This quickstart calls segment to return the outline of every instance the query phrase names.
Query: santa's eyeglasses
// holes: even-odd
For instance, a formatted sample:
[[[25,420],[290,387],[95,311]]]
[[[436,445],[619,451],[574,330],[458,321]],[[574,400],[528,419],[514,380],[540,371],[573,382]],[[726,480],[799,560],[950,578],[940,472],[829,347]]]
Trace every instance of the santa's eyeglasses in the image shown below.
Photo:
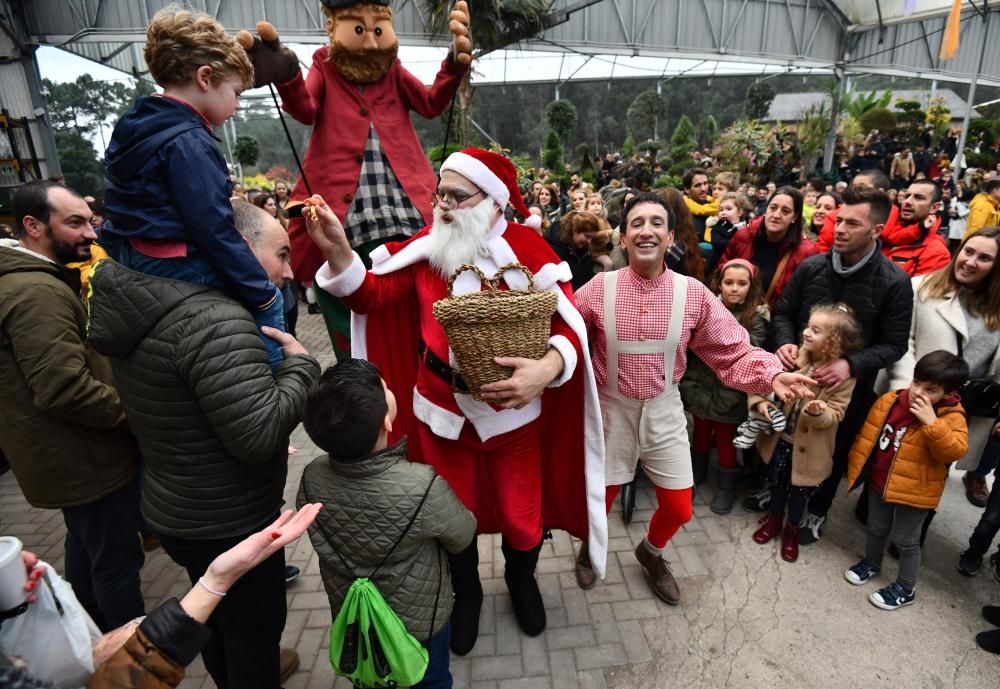
[[[432,196],[432,207],[442,204],[442,202],[450,208],[456,208],[461,206],[467,201],[485,192],[481,190],[474,193],[469,194],[459,191],[455,191],[442,194],[436,192]]]

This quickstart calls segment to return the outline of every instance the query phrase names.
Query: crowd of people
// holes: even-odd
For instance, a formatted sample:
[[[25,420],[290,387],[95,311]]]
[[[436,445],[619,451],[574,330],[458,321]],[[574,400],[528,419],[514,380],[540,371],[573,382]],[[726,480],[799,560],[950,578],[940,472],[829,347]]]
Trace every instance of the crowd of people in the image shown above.
[[[892,611],[916,602],[921,555],[952,464],[962,470],[967,500],[986,510],[956,562],[961,574],[976,576],[1000,527],[1000,481],[986,490],[1000,454],[995,384],[1000,383],[1000,181],[992,172],[958,181],[905,165],[857,167],[842,182],[742,179],[707,165],[686,170],[681,187],[649,190],[609,153],[597,192],[572,170],[565,188],[540,171],[524,180],[501,154],[469,147],[445,159],[426,214],[410,202],[372,214],[372,196],[343,194],[338,208],[318,193],[296,201],[285,182],[273,194],[237,189],[210,132],[229,118],[260,69],[213,18],[172,7],[158,13],[149,27],[145,58],[164,93],[140,99],[115,128],[106,156],[105,197],[87,200],[57,181],[30,181],[15,192],[13,238],[0,247],[0,445],[26,498],[34,507],[61,510],[67,529],[65,574],[84,609],[104,633],[142,616],[143,547],[160,547],[188,574],[192,592],[155,610],[91,679],[91,686],[170,686],[198,652],[218,687],[278,687],[298,666],[295,649],[281,649],[289,574],[281,547],[308,530],[335,620],[345,619],[358,582],[370,581],[424,656],[419,687],[450,687],[449,654],[468,655],[477,643],[484,592],[479,573],[479,534],[500,533],[505,579],[517,625],[529,637],[543,633],[548,621],[535,573],[546,531],[561,528],[579,540],[575,578],[582,589],[597,587],[607,568],[607,520],[621,491],[642,470],[653,484],[656,506],[634,556],[654,596],[673,606],[686,599],[662,552],[692,514],[693,492],[713,485],[711,511],[728,515],[743,490],[742,509],[763,514],[749,538],[762,545],[776,541],[786,563],[836,528],[829,515],[842,480],[861,492],[854,513],[868,530],[864,558],[845,565],[844,578],[857,587],[881,576],[885,551],[899,558],[898,571],[868,596],[873,606]],[[499,289],[544,293],[553,305],[541,330],[539,358],[488,351],[502,375],[477,387],[435,310],[438,302],[473,298],[484,287],[470,264]],[[350,318],[348,355],[325,372],[294,336],[298,282],[338,304]],[[383,644],[344,621],[330,643],[333,666],[360,685],[358,663],[379,661]],[[323,454],[307,466],[298,488],[298,515],[281,511],[292,431],[300,423]],[[363,4],[357,40],[383,38],[386,7]],[[304,238],[319,270],[295,276],[290,263],[295,237]],[[393,199],[405,191],[398,179],[377,164],[362,174]],[[383,227],[394,210],[423,226],[396,238]],[[978,634],[979,647],[1000,654],[1000,629]],[[383,159],[377,136],[356,163]],[[1000,549],[988,564],[1000,582]],[[986,621],[1000,622],[998,607],[986,607]],[[0,674],[14,670],[0,649]],[[45,584],[32,574],[27,593]]]

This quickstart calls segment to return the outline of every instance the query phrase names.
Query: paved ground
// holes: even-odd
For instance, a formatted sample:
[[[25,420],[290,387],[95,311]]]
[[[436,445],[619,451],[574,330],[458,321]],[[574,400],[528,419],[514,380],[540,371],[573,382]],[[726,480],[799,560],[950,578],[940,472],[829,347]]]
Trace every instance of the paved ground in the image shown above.
[[[973,634],[986,628],[978,613],[983,604],[1000,602],[1000,586],[985,569],[976,579],[962,578],[954,564],[980,514],[964,498],[960,481],[953,475],[927,544],[916,605],[891,613],[878,610],[866,601],[873,586],[855,588],[844,581],[842,571],[856,561],[863,546],[863,531],[849,514],[855,498],[838,498],[827,537],[819,544],[803,549],[799,563],[783,563],[773,545],[759,546],[750,539],[756,519],[739,509],[722,518],[709,512],[710,486],[695,501],[695,517],[674,539],[665,554],[680,582],[683,603],[669,608],[651,596],[632,553],[652,514],[652,491],[643,484],[633,523],[626,527],[617,508],[610,518],[610,550],[608,578],[586,593],[575,585],[571,540],[561,531],[544,546],[538,570],[548,615],[548,630],[538,638],[525,638],[515,626],[503,580],[498,538],[480,537],[481,574],[486,592],[479,643],[469,657],[452,659],[456,687],[473,689],[732,688],[975,688],[998,685],[1000,658],[977,650]],[[285,553],[304,573],[288,590],[289,611],[283,644],[296,648],[302,657],[301,669],[285,684],[286,689],[349,687],[343,680],[335,682],[327,657],[327,630],[331,619],[314,551],[305,536]],[[14,535],[61,570],[64,530],[60,513],[28,507],[9,472],[0,479],[0,533]],[[142,577],[148,607],[188,589],[186,577],[161,551],[148,556]],[[321,319],[302,310],[299,333],[304,344],[327,364],[332,362]],[[301,452],[291,457],[286,499],[292,503],[302,468],[318,454],[300,428],[292,439]],[[214,688],[199,659],[190,668],[183,689]],[[887,558],[887,571],[895,573],[894,563]]]

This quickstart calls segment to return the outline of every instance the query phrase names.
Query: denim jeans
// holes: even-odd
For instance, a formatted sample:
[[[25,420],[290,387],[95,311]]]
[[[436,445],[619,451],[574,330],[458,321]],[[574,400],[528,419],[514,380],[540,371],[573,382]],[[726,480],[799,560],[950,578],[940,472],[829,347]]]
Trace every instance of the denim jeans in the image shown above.
[[[982,557],[989,549],[1000,528],[1000,479],[995,478],[985,510],[974,530],[969,540],[969,552]]]
[[[451,627],[449,621],[439,632],[430,639],[429,643],[425,640],[422,645],[429,650],[429,659],[428,666],[423,679],[415,688],[422,689],[452,689],[453,681],[450,671],[450,652],[449,648]]]
[[[769,509],[771,513],[784,517],[787,508],[787,524],[794,526],[798,526],[803,517],[809,498],[814,491],[813,487],[794,486],[791,482],[793,453],[793,447],[784,440],[779,440],[769,465],[770,471],[771,495]]]
[[[190,245],[187,256],[180,258],[154,258],[135,250],[127,240],[105,237],[102,242],[111,257],[123,265],[144,274],[196,284],[209,286],[229,293],[224,284],[208,261]],[[285,332],[284,307],[281,289],[275,288],[276,299],[265,310],[248,309],[258,328],[266,325]],[[284,358],[283,350],[276,340],[261,334],[272,370],[276,370]],[[230,295],[242,303],[238,295]]]
[[[139,480],[137,476],[131,483],[93,503],[62,509],[67,531],[65,543],[65,575],[80,602],[101,630],[106,632],[144,614],[144,602],[140,586],[140,571],[144,563],[144,556],[139,535],[141,522]]]
[[[277,689],[279,677],[279,644],[287,616],[284,572],[285,568],[284,550],[279,550],[240,578],[229,590],[207,622],[213,636],[201,651],[204,664],[218,689]],[[163,548],[173,561],[185,569],[193,586],[215,558],[250,535],[251,532],[223,539],[193,540],[158,534]]]

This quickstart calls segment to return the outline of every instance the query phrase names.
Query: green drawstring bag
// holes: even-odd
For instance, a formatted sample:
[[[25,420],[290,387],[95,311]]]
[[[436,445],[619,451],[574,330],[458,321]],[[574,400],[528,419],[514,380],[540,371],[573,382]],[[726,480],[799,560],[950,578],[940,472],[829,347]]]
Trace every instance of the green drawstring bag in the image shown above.
[[[429,653],[418,640],[408,632],[398,616],[385,600],[373,581],[377,573],[406,536],[423,506],[436,477],[436,474],[429,483],[408,524],[379,564],[368,577],[359,577],[354,574],[328,534],[324,535],[353,581],[346,595],[342,606],[330,628],[329,658],[335,673],[348,679],[357,687],[368,689],[388,687],[410,687],[422,681],[429,662]],[[433,633],[443,574],[440,569],[440,550],[438,550],[439,564],[439,580],[428,640]],[[306,501],[313,502],[307,495]]]
[[[350,587],[342,607],[330,629],[330,661],[336,673],[349,679],[358,687],[410,687],[421,681],[425,673],[429,659],[428,651],[405,628],[401,620],[386,602],[372,581],[367,578],[356,578]]]

